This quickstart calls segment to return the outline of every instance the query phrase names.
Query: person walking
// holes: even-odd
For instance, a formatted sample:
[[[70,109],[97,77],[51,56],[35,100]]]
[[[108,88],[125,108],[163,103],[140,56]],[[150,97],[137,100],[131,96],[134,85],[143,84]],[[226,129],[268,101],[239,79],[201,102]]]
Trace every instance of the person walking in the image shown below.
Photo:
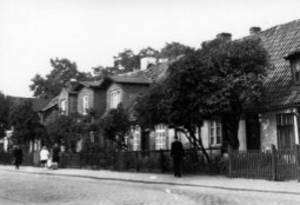
[[[181,177],[181,165],[184,154],[184,151],[182,143],[178,140],[178,136],[176,134],[174,140],[174,142],[172,142],[171,147],[171,155],[173,158],[173,164],[174,176],[177,177]]]
[[[14,164],[16,169],[20,169],[19,168],[22,163],[23,157],[23,153],[21,148],[17,145],[15,145],[13,150]]]
[[[48,151],[46,146],[43,146],[40,152],[40,158],[41,166],[45,168],[47,167],[47,164],[49,156],[49,151]]]
[[[52,166],[54,169],[58,168],[58,166],[60,158],[59,153],[60,155],[60,148],[57,143],[55,143],[52,151]]]

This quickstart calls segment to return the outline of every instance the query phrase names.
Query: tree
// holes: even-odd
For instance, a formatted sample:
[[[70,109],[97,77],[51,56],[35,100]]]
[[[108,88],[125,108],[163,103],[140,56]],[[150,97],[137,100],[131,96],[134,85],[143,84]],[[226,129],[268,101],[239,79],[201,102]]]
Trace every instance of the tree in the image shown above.
[[[194,50],[194,49],[188,46],[182,44],[178,42],[172,42],[170,43],[166,43],[166,44],[160,51],[160,57],[162,58],[166,58],[170,60],[173,60],[178,58],[179,56],[184,55],[185,55],[190,52]]]
[[[208,90],[209,86],[208,74],[209,74],[198,59],[199,57],[197,52],[190,52],[177,61],[172,64],[170,68],[169,73],[165,81],[155,85],[150,88],[149,93],[138,99],[137,104],[135,109],[137,113],[137,118],[139,122],[147,127],[152,127],[156,124],[161,123],[165,123],[170,127],[175,129],[175,133],[180,132],[184,134],[196,150],[200,148],[209,162],[209,158],[207,153],[203,146],[200,129],[203,123],[204,116],[208,114],[208,107],[204,103],[209,94]]]
[[[60,59],[56,58],[57,59],[50,59],[50,63],[53,68],[49,74],[47,74],[45,78],[38,74],[32,79],[32,84],[30,85],[30,89],[34,92],[34,96],[37,97],[47,98],[51,98],[57,95],[58,95],[62,88],[64,86],[72,79],[74,79],[78,81],[81,80],[86,80],[91,78],[91,73],[78,72],[76,63],[72,62],[69,60],[65,58]]]
[[[163,83],[155,83],[150,86],[150,87],[148,91],[143,94],[138,96],[135,103],[134,110],[134,115],[138,124],[145,128],[147,128],[154,129],[155,125],[162,123],[166,123],[165,124],[169,123],[168,120],[168,112],[166,102],[165,90],[164,85]]]
[[[125,50],[121,52],[116,56],[114,56],[114,67],[119,69],[121,71],[118,71],[124,73],[129,72],[135,70],[133,69],[138,69],[140,66],[140,58],[137,54],[136,56],[133,51],[129,49],[125,49]]]
[[[9,107],[9,103],[5,95],[1,92],[0,93],[0,124],[0,138],[4,136],[5,135],[5,131],[8,127],[8,123]]]
[[[158,51],[151,47],[146,47],[148,48],[144,48],[140,50],[138,55],[139,55],[140,58],[145,57],[153,57],[157,58],[159,54],[159,51]]]
[[[37,139],[43,139],[47,137],[46,132],[44,126],[40,123],[38,114],[32,109],[32,101],[29,99],[22,102],[18,103],[12,105],[10,109],[9,119],[10,125],[14,127],[13,138],[17,143],[22,144],[26,144],[31,141]]]
[[[124,110],[121,104],[115,109],[111,109],[102,119],[100,123],[101,128],[104,138],[109,140],[115,143],[116,144],[118,149],[123,149],[127,147],[125,143],[125,138],[129,131],[130,127],[130,122],[128,113]]]
[[[188,139],[195,148],[200,148],[208,161],[209,158],[203,146],[202,142],[200,129],[204,119],[208,119],[212,116],[221,116],[224,130],[224,145],[229,144],[237,150],[239,144],[237,135],[238,129],[238,124],[242,113],[246,111],[249,106],[258,102],[263,92],[263,81],[268,65],[268,56],[266,51],[260,43],[259,39],[251,39],[253,38],[236,41],[223,41],[218,39],[205,43],[202,48],[195,51],[190,51],[170,65],[168,75],[161,85],[150,88],[149,93],[139,98],[135,109],[137,113],[137,119],[143,124],[147,126],[152,126],[158,123],[165,123],[186,135]]]
[[[64,144],[68,150],[75,151],[77,142],[81,139],[81,133],[84,133],[84,127],[80,126],[82,125],[80,121],[81,120],[78,120],[77,116],[72,115],[68,116],[64,115],[60,115],[55,119],[50,122],[47,126],[47,130],[49,135],[49,141],[51,144],[58,143]]]
[[[249,107],[255,107],[259,102],[263,94],[263,84],[266,72],[270,67],[268,54],[262,45],[259,38],[254,37],[239,40],[237,41],[228,41],[220,39],[216,39],[212,41],[204,43],[200,52],[201,60],[207,70],[211,72],[210,82],[213,83],[214,87],[211,93],[211,97],[207,99],[211,106],[215,108],[215,113],[222,116],[222,124],[224,129],[223,136],[223,146],[230,144],[234,149],[238,149],[239,145],[238,136],[238,125],[242,114],[246,112]]]

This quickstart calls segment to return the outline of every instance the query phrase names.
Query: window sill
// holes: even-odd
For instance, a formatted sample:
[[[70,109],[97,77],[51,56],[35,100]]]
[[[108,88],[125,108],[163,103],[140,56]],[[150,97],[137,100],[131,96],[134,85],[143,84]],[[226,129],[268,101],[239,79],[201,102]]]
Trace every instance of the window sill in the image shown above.
[[[210,147],[208,148],[221,148],[222,146],[222,144],[213,144],[208,146]]]

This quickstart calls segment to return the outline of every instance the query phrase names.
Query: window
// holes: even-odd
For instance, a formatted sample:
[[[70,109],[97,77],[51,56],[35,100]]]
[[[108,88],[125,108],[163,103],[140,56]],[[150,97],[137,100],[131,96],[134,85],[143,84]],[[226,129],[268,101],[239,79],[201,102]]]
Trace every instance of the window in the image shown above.
[[[155,149],[158,150],[162,149],[166,149],[167,128],[164,124],[160,124],[156,126],[155,127]]]
[[[277,114],[276,116],[277,128],[278,144],[278,148],[281,149],[292,149],[295,143],[294,130],[294,117],[293,113],[284,113],[280,114]]]
[[[218,120],[213,120],[209,122],[210,136],[210,145],[220,145],[222,141],[222,125],[220,121]]]
[[[66,100],[61,100],[60,105],[60,113],[63,115],[67,114],[66,113]]]
[[[88,100],[88,96],[86,95],[84,96],[83,97],[83,114],[86,115],[87,113],[87,111],[89,107]]]
[[[111,90],[110,97],[110,107],[111,109],[116,108],[117,108],[117,107],[121,101],[121,91],[119,90],[113,90],[112,92]]]
[[[136,125],[137,126],[132,126],[132,130],[133,142],[132,147],[133,145],[133,151],[137,151],[140,150],[140,146],[141,134],[141,130],[140,126]]]
[[[298,59],[293,59],[292,58],[291,63],[293,74],[293,76],[295,83],[300,83],[300,60]]]

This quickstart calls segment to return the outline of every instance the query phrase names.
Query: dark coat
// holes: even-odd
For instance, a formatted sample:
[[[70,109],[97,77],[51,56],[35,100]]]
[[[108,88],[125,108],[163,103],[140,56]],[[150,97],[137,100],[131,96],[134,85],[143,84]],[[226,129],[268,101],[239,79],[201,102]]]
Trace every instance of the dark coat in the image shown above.
[[[58,147],[54,147],[53,149],[52,162],[56,162],[59,163],[59,156],[60,148]]]
[[[23,154],[22,149],[18,148],[15,148],[13,151],[14,160],[14,164],[22,164],[23,156]]]
[[[171,155],[172,157],[180,160],[184,155],[184,151],[182,143],[179,141],[174,141],[171,145]]]

